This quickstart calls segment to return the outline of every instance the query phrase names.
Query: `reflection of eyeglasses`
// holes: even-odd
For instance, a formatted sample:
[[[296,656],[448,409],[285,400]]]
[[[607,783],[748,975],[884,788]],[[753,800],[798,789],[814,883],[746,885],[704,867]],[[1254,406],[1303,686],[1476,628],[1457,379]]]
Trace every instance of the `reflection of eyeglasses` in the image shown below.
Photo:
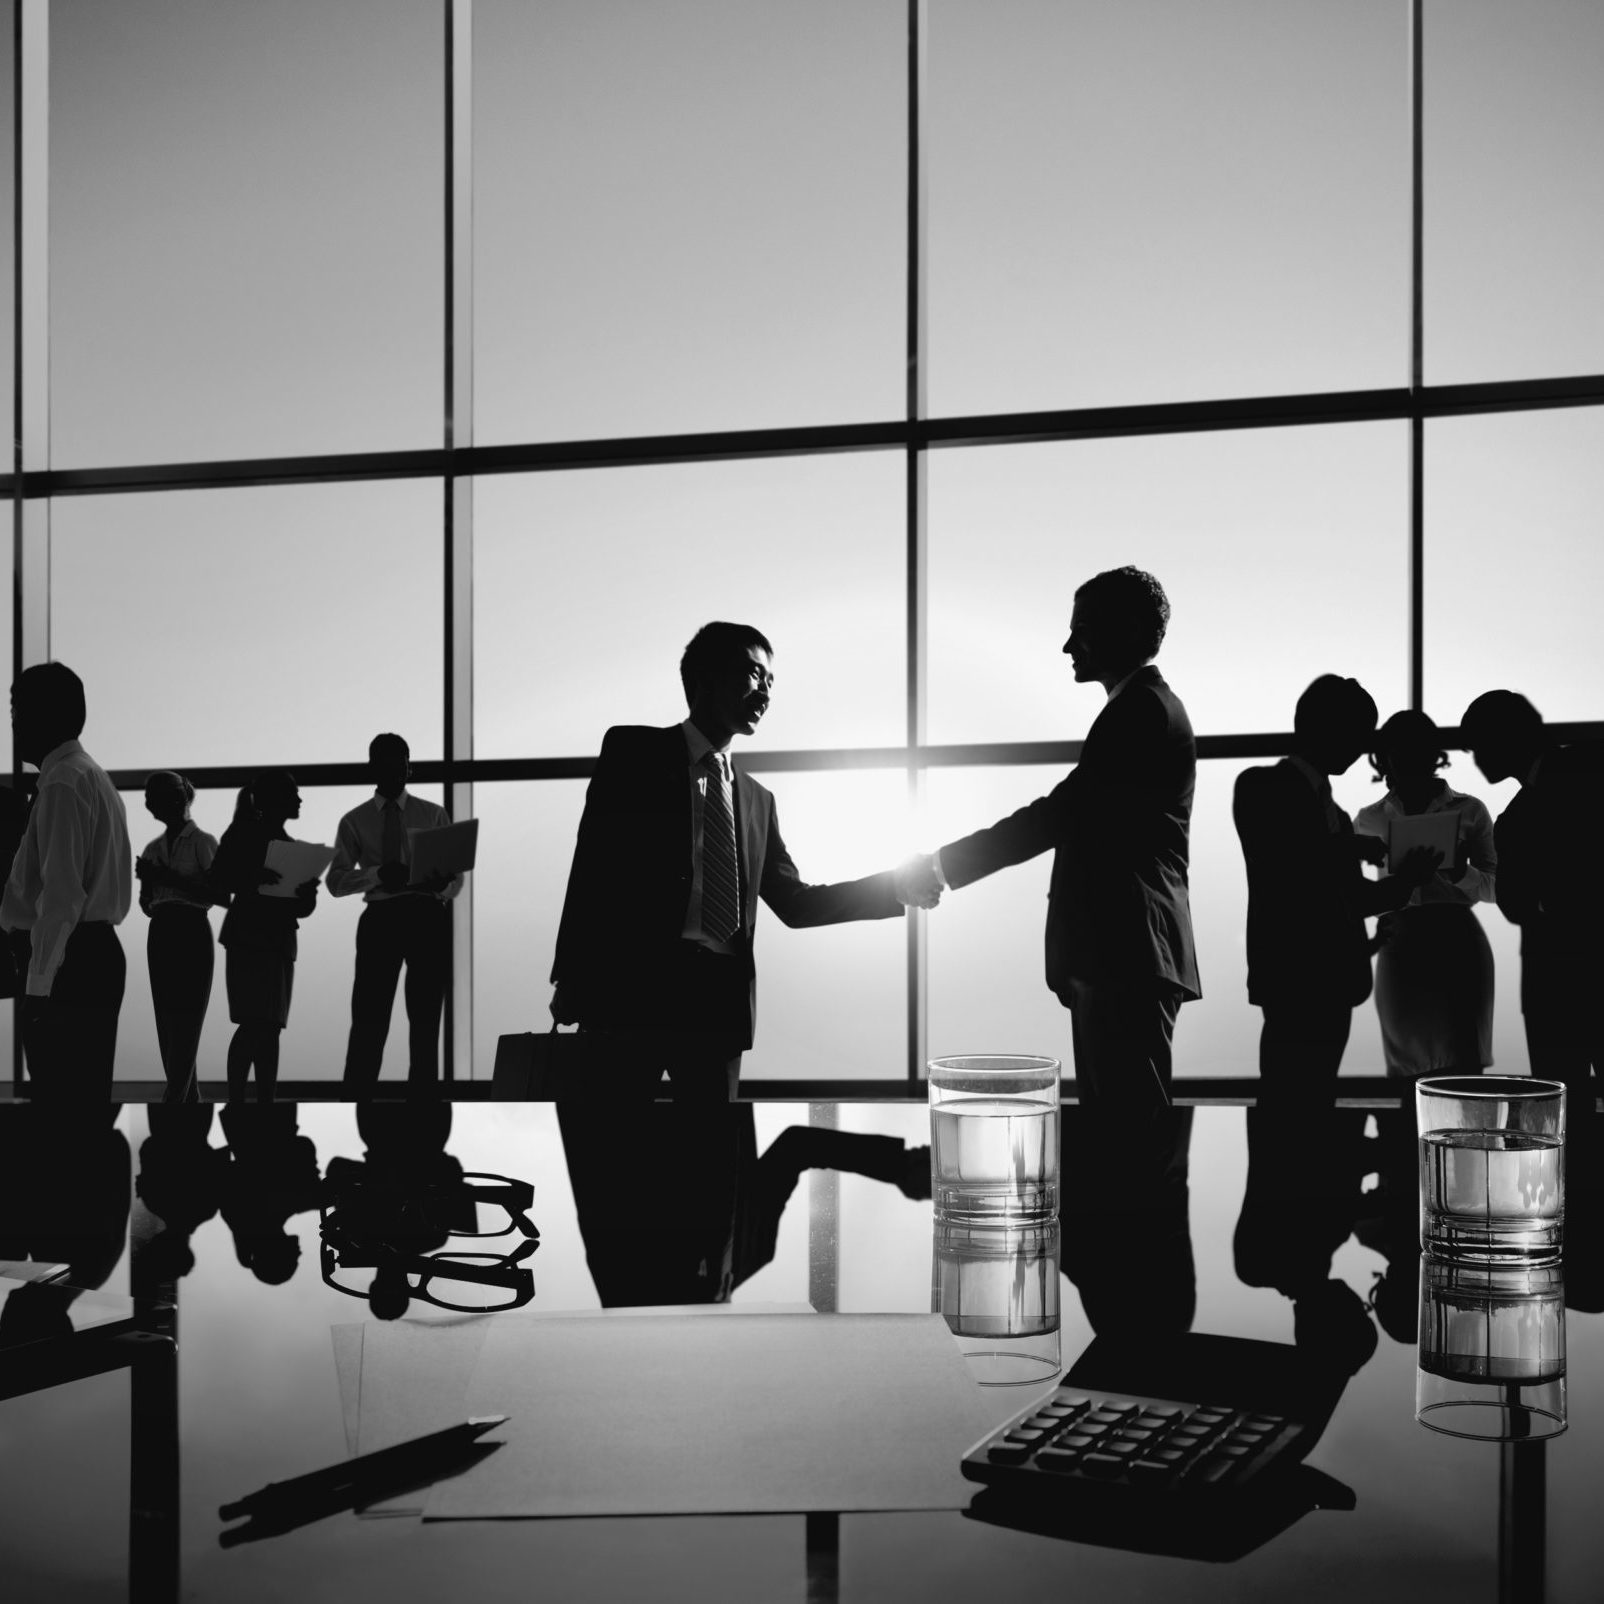
[[[498,1312],[522,1307],[532,1300],[536,1289],[532,1270],[518,1266],[538,1249],[538,1242],[523,1241],[508,1255],[471,1251],[430,1254],[408,1254],[383,1248],[362,1250],[356,1263],[342,1255],[340,1244],[325,1237],[321,1251],[322,1280],[334,1290],[368,1302],[381,1275],[388,1271],[404,1279],[408,1296],[450,1311],[468,1313]],[[374,1269],[372,1277],[348,1274],[359,1269]]]
[[[531,1183],[485,1172],[466,1172],[448,1186],[429,1189],[410,1197],[381,1200],[352,1177],[353,1185],[338,1189],[333,1202],[321,1208],[322,1268],[324,1283],[347,1295],[369,1300],[380,1275],[404,1278],[409,1295],[458,1312],[485,1312],[522,1307],[534,1296],[533,1272],[519,1267],[539,1247],[539,1232],[527,1216],[535,1192]],[[409,1235],[420,1222],[436,1237],[487,1240],[517,1232],[522,1240],[504,1252],[449,1249],[426,1253],[393,1243],[392,1235]],[[354,1270],[374,1270],[373,1278],[351,1277]],[[475,1230],[461,1224],[470,1214]]]

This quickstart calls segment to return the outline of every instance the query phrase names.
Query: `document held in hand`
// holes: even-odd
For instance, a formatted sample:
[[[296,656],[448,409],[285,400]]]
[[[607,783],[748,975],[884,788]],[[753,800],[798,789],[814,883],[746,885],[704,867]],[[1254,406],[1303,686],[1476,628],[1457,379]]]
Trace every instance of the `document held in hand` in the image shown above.
[[[1388,822],[1388,869],[1390,873],[1396,872],[1403,857],[1412,848],[1423,845],[1441,852],[1444,870],[1450,870],[1456,856],[1460,814],[1456,809],[1427,814],[1394,816]]]
[[[408,831],[412,879],[419,882],[432,872],[438,872],[448,878],[472,870],[475,863],[478,819],[472,819],[434,828]]]
[[[295,840],[274,840],[267,845],[265,866],[280,872],[279,882],[261,888],[263,895],[284,898],[296,896],[296,887],[307,880],[320,878],[332,861],[335,849],[325,845]]]

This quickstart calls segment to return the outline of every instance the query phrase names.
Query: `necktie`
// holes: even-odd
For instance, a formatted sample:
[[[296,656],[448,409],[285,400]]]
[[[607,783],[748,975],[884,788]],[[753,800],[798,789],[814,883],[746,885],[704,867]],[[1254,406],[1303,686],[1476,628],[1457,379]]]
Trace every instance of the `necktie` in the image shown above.
[[[739,927],[738,866],[733,810],[721,754],[710,752],[704,761],[711,773],[705,791],[702,842],[703,885],[701,923],[704,935],[714,941],[728,941]]]
[[[384,802],[381,843],[382,865],[399,864],[405,865],[407,861],[406,836],[399,799],[388,799]]]

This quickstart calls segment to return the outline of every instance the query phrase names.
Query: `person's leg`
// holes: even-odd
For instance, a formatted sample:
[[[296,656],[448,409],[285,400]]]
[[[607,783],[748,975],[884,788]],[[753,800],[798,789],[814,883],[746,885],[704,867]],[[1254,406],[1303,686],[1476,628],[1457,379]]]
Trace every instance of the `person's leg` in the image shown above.
[[[255,1050],[257,1085],[257,1101],[263,1103],[273,1101],[278,1073],[282,1027],[278,1025],[263,1025],[259,1027],[259,1034]]]
[[[1110,986],[1075,980],[1068,991],[1078,1104],[1103,1119],[1152,1122],[1169,1109],[1172,1062],[1171,1045],[1179,1001],[1172,993],[1151,989]]]
[[[147,955],[153,1008],[166,1087],[162,1102],[198,1101],[197,1051],[212,979],[213,949],[210,927],[203,911],[160,911],[151,918],[147,940]]]
[[[351,1007],[351,1022],[343,1078],[347,1090],[359,1096],[370,1091],[379,1078],[404,953],[403,930],[404,910],[397,903],[368,903],[358,921]]]
[[[1263,1005],[1264,1022],[1260,1042],[1260,1106],[1313,1105],[1329,1108],[1334,1100],[1338,1073],[1351,1028],[1352,1008],[1317,999],[1293,998]]]
[[[226,1068],[229,1102],[238,1102],[244,1099],[253,1060],[255,1042],[252,1026],[243,1022],[237,1024],[228,1048]]]
[[[405,1001],[409,1027],[409,1081],[415,1085],[435,1085],[439,1079],[439,1044],[446,985],[449,977],[450,908],[446,903],[420,897],[407,909]]]

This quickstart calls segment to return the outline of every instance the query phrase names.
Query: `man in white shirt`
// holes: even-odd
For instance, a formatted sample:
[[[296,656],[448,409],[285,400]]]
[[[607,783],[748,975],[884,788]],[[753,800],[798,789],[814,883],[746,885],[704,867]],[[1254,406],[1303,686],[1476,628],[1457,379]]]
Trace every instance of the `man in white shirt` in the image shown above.
[[[369,746],[369,767],[376,795],[341,818],[326,884],[334,897],[362,893],[366,904],[358,924],[351,1024],[343,1083],[359,1095],[371,1092],[379,1077],[401,968],[406,966],[405,1000],[409,1026],[409,1083],[428,1087],[438,1082],[440,1025],[449,970],[450,900],[460,892],[464,877],[435,875],[413,881],[408,831],[444,827],[452,821],[443,807],[410,794],[405,787],[411,772],[409,744],[395,733],[377,734]]]
[[[118,1019],[126,978],[125,956],[115,928],[127,915],[132,901],[132,857],[125,806],[108,776],[77,741],[86,717],[83,683],[67,665],[51,662],[26,668],[11,688],[12,723],[17,756],[39,768],[38,794],[0,902],[0,928],[30,932],[30,951],[23,1007],[23,1040],[35,1097],[41,1100],[110,1100]]]

